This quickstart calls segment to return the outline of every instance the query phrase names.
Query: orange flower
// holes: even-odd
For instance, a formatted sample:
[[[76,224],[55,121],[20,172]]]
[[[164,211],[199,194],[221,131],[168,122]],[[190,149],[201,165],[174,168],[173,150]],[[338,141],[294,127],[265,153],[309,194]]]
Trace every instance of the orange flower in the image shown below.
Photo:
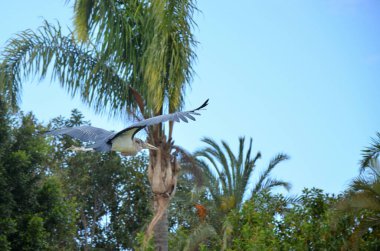
[[[207,216],[207,211],[206,209],[203,205],[199,204],[195,204],[195,208],[197,209],[197,213],[199,218],[202,222],[204,221],[206,216]]]

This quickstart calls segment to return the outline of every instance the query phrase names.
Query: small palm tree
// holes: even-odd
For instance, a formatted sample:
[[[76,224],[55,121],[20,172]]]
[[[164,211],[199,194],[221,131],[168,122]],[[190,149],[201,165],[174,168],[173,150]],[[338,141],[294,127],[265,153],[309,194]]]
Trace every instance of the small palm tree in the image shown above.
[[[272,171],[282,161],[289,159],[287,155],[281,153],[275,156],[270,162],[268,166],[259,176],[255,184],[252,183],[257,160],[261,157],[261,153],[259,152],[252,156],[252,139],[250,139],[248,149],[244,153],[245,141],[245,137],[239,138],[239,147],[237,155],[234,155],[229,145],[223,140],[221,147],[213,140],[205,137],[202,141],[208,145],[208,146],[194,153],[203,169],[208,181],[206,184],[208,190],[212,198],[223,212],[228,212],[233,209],[240,209],[244,200],[252,198],[252,195],[263,190],[269,190],[276,187],[282,187],[289,190],[291,186],[288,182],[269,177]]]
[[[277,187],[282,187],[289,191],[291,186],[288,182],[270,177],[271,171],[281,162],[290,158],[285,154],[278,154],[270,161],[268,166],[258,177],[254,184],[254,176],[257,160],[261,158],[261,153],[252,154],[252,139],[250,139],[247,150],[245,150],[245,137],[239,139],[239,145],[237,154],[235,155],[228,144],[222,140],[221,145],[209,138],[204,138],[202,141],[208,145],[195,153],[198,164],[203,170],[205,177],[205,186],[210,198],[205,202],[209,213],[208,220],[201,225],[204,229],[209,230],[211,225],[215,232],[223,235],[222,248],[223,250],[227,248],[231,227],[226,216],[233,210],[240,210],[244,201],[251,199],[254,194]],[[203,234],[203,240],[213,237],[212,232],[208,231],[209,235]],[[196,235],[196,230],[191,237],[195,239],[200,243],[202,239]],[[203,232],[198,230],[199,234]]]

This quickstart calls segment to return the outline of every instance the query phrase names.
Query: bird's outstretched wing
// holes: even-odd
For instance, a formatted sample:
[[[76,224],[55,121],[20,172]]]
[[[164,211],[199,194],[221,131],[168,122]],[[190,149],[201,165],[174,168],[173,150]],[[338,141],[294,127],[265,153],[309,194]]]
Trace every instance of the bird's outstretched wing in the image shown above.
[[[47,132],[46,134],[49,135],[55,135],[53,136],[62,135],[67,135],[85,142],[95,142],[108,137],[110,137],[115,133],[100,128],[89,126],[78,126],[80,127],[76,127],[64,128]]]
[[[207,106],[208,104],[209,99],[207,99],[201,106],[195,109],[189,111],[177,112],[169,114],[156,116],[151,118],[146,119],[135,123],[128,127],[118,132],[112,137],[108,140],[110,141],[122,134],[123,134],[130,130],[134,129],[134,134],[133,132],[132,139],[136,133],[140,130],[148,126],[166,122],[169,121],[173,121],[178,122],[183,121],[187,123],[189,119],[195,121],[195,119],[194,115],[200,115],[200,114],[196,112]]]

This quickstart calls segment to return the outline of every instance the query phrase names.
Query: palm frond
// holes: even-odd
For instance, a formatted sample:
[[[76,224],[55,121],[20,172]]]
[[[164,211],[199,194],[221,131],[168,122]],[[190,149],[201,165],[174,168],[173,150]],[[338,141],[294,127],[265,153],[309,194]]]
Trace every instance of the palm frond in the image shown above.
[[[209,184],[214,182],[212,181],[218,180],[218,175],[216,175],[213,171],[212,173],[212,168],[209,167],[208,163],[207,163],[202,159],[196,159],[197,164],[202,171],[206,183],[205,186],[211,185]],[[219,190],[223,190],[221,189],[219,189],[219,185],[218,183],[212,187],[215,188]]]
[[[213,140],[210,138],[206,137],[201,140],[201,141],[205,143],[209,146],[202,149],[200,152],[209,152],[214,158],[218,160],[221,165],[222,163],[223,169],[227,169],[229,168],[225,168],[229,166],[229,164],[225,155],[223,151],[219,145]]]
[[[336,206],[338,210],[351,211],[366,209],[380,212],[380,205],[379,194],[374,194],[374,193],[367,190],[368,191],[361,191],[350,194],[345,198],[342,199],[338,202]]]
[[[89,35],[89,26],[88,22],[90,17],[91,12],[92,12],[94,7],[95,1],[91,0],[77,0],[74,5],[74,22],[75,32],[77,36],[79,41],[84,42],[88,41]]]
[[[267,190],[271,190],[272,188],[281,187],[282,187],[288,191],[291,189],[291,184],[288,182],[271,178],[267,178],[264,182],[262,182],[260,187],[258,187],[256,186],[254,191],[253,192],[253,193],[257,193],[260,191]]]
[[[193,72],[192,63],[196,57],[193,48],[197,45],[191,32],[194,24],[193,15],[196,8],[192,0],[182,0],[180,1],[151,1],[148,10],[148,27],[150,31],[144,33],[149,37],[145,37],[149,42],[144,53],[144,80],[149,83],[150,92],[149,100],[153,100],[153,104],[162,104],[166,93],[171,97],[169,106],[169,110],[178,109],[183,102],[183,95],[185,88],[185,84],[191,81]],[[162,107],[155,105],[155,111],[159,110]]]
[[[202,151],[209,152],[216,159],[217,159],[221,166],[219,178],[224,180],[224,182],[226,185],[227,190],[225,190],[225,193],[228,193],[228,191],[232,191],[233,186],[232,185],[232,171],[229,163],[222,149],[215,141],[210,138],[207,137],[202,139],[202,141],[210,146],[203,149]]]
[[[232,189],[231,174],[229,164],[226,157],[224,153],[220,147],[215,141],[207,137],[202,139],[203,142],[209,145],[209,146],[202,149],[198,151],[194,154],[197,158],[202,157],[208,160],[213,166],[214,170],[217,174],[219,180],[220,180],[222,187],[224,195],[228,193],[233,190]],[[218,166],[217,162],[220,164]]]
[[[46,22],[35,32],[28,30],[21,33],[9,41],[4,51],[1,56],[2,63],[0,67],[1,92],[6,94],[9,103],[11,103],[15,108],[18,102],[17,98],[22,88],[22,82],[27,76],[34,75],[42,79],[46,77],[49,69],[52,71],[52,78],[58,80],[63,88],[72,95],[79,94],[83,102],[95,108],[96,112],[103,112],[111,110],[114,115],[125,115],[125,109],[127,105],[133,105],[127,97],[129,86],[125,79],[119,76],[111,62],[104,58],[99,56],[93,49],[87,46],[79,45],[73,40],[72,35],[64,36],[58,23],[56,26]]]
[[[228,155],[229,159],[229,167],[231,175],[231,187],[235,187],[236,183],[236,177],[235,177],[238,170],[238,166],[237,168],[238,163],[235,156],[234,155],[231,149],[228,144],[224,141],[222,139],[222,144],[224,148]],[[244,143],[243,141],[243,145],[244,147]]]
[[[208,175],[206,176],[213,179],[217,179],[221,182],[216,183],[219,185],[217,187],[224,192],[228,191],[227,190],[227,182],[225,178],[225,176],[222,170],[220,170],[217,164],[211,154],[210,155],[206,148],[206,151],[197,151],[194,155],[198,160],[201,165],[202,170]],[[204,160],[200,159],[203,158],[213,165],[212,169]]]
[[[121,114],[126,115],[126,108],[130,111],[137,107],[131,100],[131,94],[126,86],[132,87],[143,96],[148,108],[160,108],[160,113],[164,113],[165,103],[170,113],[180,109],[183,104],[183,97],[186,85],[190,83],[193,74],[192,65],[195,59],[194,50],[196,43],[191,30],[194,26],[193,15],[196,9],[193,0],[169,1],[150,1],[128,0],[124,1],[110,0],[76,0],[74,6],[74,19],[75,31],[64,37],[60,28],[46,23],[37,32],[25,31],[9,42],[1,58],[0,75],[2,82],[0,88],[7,99],[16,107],[21,90],[22,78],[31,73],[39,77],[46,77],[49,67],[53,68],[53,75],[72,95],[79,94],[84,102],[94,107],[97,112],[112,112],[112,115]],[[79,38],[76,42],[74,37]]]
[[[359,224],[355,227],[354,231],[351,236],[350,239],[351,248],[355,249],[354,250],[358,249],[359,241],[360,237],[361,237],[365,234],[370,231],[370,229],[375,227],[380,226],[380,217],[378,216],[374,218],[368,218],[361,220]]]
[[[349,189],[353,192],[360,192],[365,191],[370,192],[374,194],[380,194],[380,192],[378,189],[377,185],[379,182],[379,180],[375,179],[375,180],[370,177],[360,176],[354,179],[353,179],[349,187]]]
[[[202,160],[198,159],[197,161],[200,167],[201,167],[204,174],[205,187],[207,187],[207,189],[211,195],[212,198],[216,205],[220,205],[221,204],[221,200],[223,193],[223,189],[220,187],[221,185],[219,178],[213,175],[208,167],[208,165]]]
[[[273,169],[281,162],[289,159],[289,156],[285,154],[281,153],[279,154],[277,154],[270,162],[267,168],[260,176],[258,180],[254,189],[253,188],[253,193],[260,191],[260,189],[265,187],[265,185],[264,183]],[[285,188],[288,186],[284,186]],[[268,184],[270,184],[269,182]]]
[[[362,151],[362,159],[360,163],[360,170],[363,171],[364,171],[364,169],[370,165],[370,161],[379,157],[380,151],[380,132],[377,132],[376,134],[376,138],[371,138],[372,142],[370,146],[366,148]]]
[[[241,174],[243,170],[240,169],[243,167],[244,147],[245,143],[245,137],[239,137],[239,147],[237,160],[237,164],[239,167],[238,173],[240,173]],[[246,151],[245,161],[247,162],[250,158],[252,146],[252,138],[250,138],[250,141],[247,152]]]
[[[133,79],[137,80],[140,76],[140,69],[141,57],[144,50],[144,44],[147,42],[142,37],[145,32],[144,22],[146,22],[146,9],[149,4],[147,1],[140,1],[132,0],[128,1],[104,0],[77,0],[75,4],[75,15],[74,20],[76,35],[80,38],[92,37],[94,44],[100,44],[100,51],[114,60],[117,69],[122,69],[133,75]],[[141,94],[141,88],[137,89]]]
[[[257,160],[261,158],[261,154],[259,151],[256,155],[252,160],[249,154],[248,156],[248,153],[250,154],[251,150],[251,145],[250,143],[250,147],[248,152],[247,151],[246,161],[245,161],[243,174],[241,180],[241,187],[244,188],[245,192],[243,195],[244,196],[251,197],[252,195],[252,191],[250,191],[246,188],[251,179],[252,181],[253,176],[253,173],[255,169],[256,163]]]
[[[378,158],[373,158],[369,159],[366,166],[364,167],[362,167],[360,171],[361,175],[365,175],[372,179],[380,179],[380,164]]]
[[[199,162],[197,160],[191,153],[187,152],[184,148],[177,146],[173,146],[173,147],[179,155],[181,165],[182,169],[181,167],[182,172],[187,172],[185,173],[191,174],[194,179],[195,183],[197,187],[201,187],[204,183],[204,175]]]

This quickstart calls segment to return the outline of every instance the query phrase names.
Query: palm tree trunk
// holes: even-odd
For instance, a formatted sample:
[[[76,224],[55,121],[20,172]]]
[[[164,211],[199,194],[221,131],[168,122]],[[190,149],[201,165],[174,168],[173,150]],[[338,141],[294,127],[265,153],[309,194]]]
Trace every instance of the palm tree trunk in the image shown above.
[[[174,195],[177,182],[177,176],[180,169],[175,157],[170,154],[172,143],[167,141],[163,136],[161,141],[151,142],[160,148],[156,151],[150,151],[150,162],[148,170],[148,176],[154,196],[154,216],[148,228],[147,233],[149,237],[153,231],[154,235],[155,250],[164,251],[168,250],[168,216],[167,209],[171,199]]]
[[[167,208],[163,209],[163,210],[161,218],[159,219],[154,227],[154,238],[155,250],[160,251],[167,251],[168,249],[168,215]],[[154,205],[154,207],[155,215],[160,214],[161,214],[160,209],[160,205],[165,204],[167,205],[170,199],[158,196],[155,196]]]

